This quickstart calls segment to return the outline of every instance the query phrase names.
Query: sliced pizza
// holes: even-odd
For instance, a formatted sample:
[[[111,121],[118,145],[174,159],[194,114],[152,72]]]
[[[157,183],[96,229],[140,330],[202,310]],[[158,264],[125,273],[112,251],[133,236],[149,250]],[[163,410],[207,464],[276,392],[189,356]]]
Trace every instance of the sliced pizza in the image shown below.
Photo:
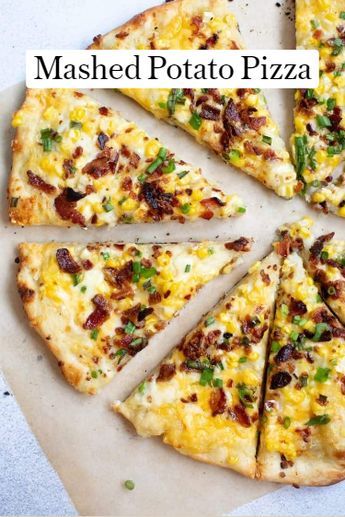
[[[258,457],[258,477],[270,481],[308,485],[326,485],[345,478],[345,329],[332,314],[320,297],[316,286],[304,268],[302,258],[293,250],[283,263],[280,288],[278,294],[275,318],[270,340],[270,352],[267,383],[260,437],[260,445]]]
[[[224,161],[246,172],[258,180],[284,198],[291,198],[299,188],[295,172],[277,126],[270,114],[263,93],[257,89],[144,89],[136,88],[122,90],[155,116],[183,129],[194,136],[198,142],[205,144],[218,154]],[[242,49],[244,45],[235,16],[229,12],[227,0],[176,0],[148,10],[138,15],[127,23],[103,36],[97,36],[89,48],[94,49]]]
[[[264,260],[255,264],[248,274],[183,340],[162,363],[123,403],[115,402],[114,409],[131,421],[139,435],[144,437],[162,435],[164,442],[172,446],[182,453],[199,460],[233,469],[251,477],[255,477],[257,439],[262,382],[265,366],[266,348],[280,271],[280,257],[273,252]]]
[[[68,381],[78,390],[92,394],[104,386],[135,355],[147,345],[151,337],[161,330],[185,305],[199,288],[220,274],[232,270],[243,253],[249,251],[251,242],[243,237],[232,242],[220,243],[213,242],[170,244],[116,244],[112,243],[78,244],[54,243],[38,244],[24,243],[19,246],[20,265],[17,279],[19,292],[30,322],[42,337],[57,359],[63,373]]]
[[[246,211],[237,195],[227,195],[204,177],[200,169],[193,167],[177,157],[155,138],[150,137],[135,124],[124,119],[116,112],[96,102],[85,94],[68,89],[28,90],[24,105],[14,114],[13,123],[17,130],[13,143],[13,165],[9,184],[10,218],[12,223],[23,225],[41,224],[94,226],[175,220],[182,222],[215,217],[226,218]]]
[[[345,218],[345,177],[341,166],[345,157],[345,125],[344,121],[345,111],[345,68],[344,63],[345,49],[345,6],[343,0],[296,0],[296,23],[297,49],[318,49],[320,58],[320,81],[317,89],[306,89],[297,91],[295,113],[295,133],[292,138],[292,144],[298,177],[303,181],[305,198],[316,207],[326,212],[330,211]]]

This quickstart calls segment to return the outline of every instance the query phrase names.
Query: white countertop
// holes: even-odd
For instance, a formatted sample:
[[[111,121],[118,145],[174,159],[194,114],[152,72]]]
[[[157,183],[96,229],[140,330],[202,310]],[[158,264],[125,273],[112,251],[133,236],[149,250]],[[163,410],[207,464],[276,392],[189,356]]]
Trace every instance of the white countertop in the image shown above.
[[[24,58],[26,49],[61,48],[85,48],[90,42],[90,36],[113,28],[145,8],[155,4],[154,0],[98,0],[61,0],[54,2],[47,0],[1,0],[0,10],[2,35],[1,41],[0,78],[0,91],[24,79]],[[48,462],[31,432],[9,389],[0,376],[0,515],[72,515],[76,513],[58,477]],[[345,482],[326,488],[305,488],[297,489],[285,487],[236,510],[232,515],[241,516],[299,516],[340,516],[344,514],[345,492]],[[275,0],[267,0],[274,9]],[[245,0],[234,0],[242,3],[245,10]]]

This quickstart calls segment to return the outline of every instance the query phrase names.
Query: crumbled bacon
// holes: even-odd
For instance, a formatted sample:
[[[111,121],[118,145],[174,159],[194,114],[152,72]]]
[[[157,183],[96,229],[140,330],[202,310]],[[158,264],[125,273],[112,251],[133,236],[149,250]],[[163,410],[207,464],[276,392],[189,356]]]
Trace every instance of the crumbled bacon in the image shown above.
[[[288,361],[292,358],[295,347],[291,344],[287,344],[280,349],[276,355],[274,359],[277,364],[279,364]]]
[[[150,212],[152,217],[154,221],[159,221],[163,219],[164,215],[172,215],[175,202],[173,194],[169,193],[165,193],[163,189],[158,185],[151,183],[145,182],[142,187],[139,198],[144,199],[150,208]]]
[[[103,151],[98,154],[95,159],[90,162],[83,167],[82,172],[86,174],[90,175],[96,179],[110,173],[114,173],[119,156],[117,152],[113,151],[113,149],[106,147]]]
[[[109,318],[110,314],[109,306],[107,301],[103,295],[96,295],[91,299],[95,307],[94,311],[88,316],[87,320],[83,323],[83,328],[87,330],[91,330],[95,329],[99,327]]]
[[[165,363],[160,366],[159,374],[158,374],[157,378],[157,382],[168,381],[175,375],[176,371],[176,365],[171,363]]]
[[[217,108],[206,103],[202,105],[202,108],[200,114],[201,118],[214,121],[219,120],[221,111]]]
[[[30,170],[28,170],[27,173],[28,178],[28,182],[30,185],[47,194],[51,194],[55,192],[57,188],[47,183],[39,176],[35,174]]]
[[[130,176],[125,176],[122,181],[121,184],[121,189],[125,191],[131,191],[132,187],[132,180]]]
[[[225,205],[225,203],[223,202],[218,198],[214,196],[213,197],[207,198],[200,201],[200,204],[209,210],[213,210],[217,208],[221,207]]]
[[[118,39],[125,39],[129,34],[129,32],[125,31],[121,31],[114,36]]]
[[[81,271],[81,267],[74,259],[67,248],[59,248],[56,252],[56,258],[60,269],[64,272],[71,274],[75,274]]]
[[[270,278],[269,274],[264,271],[265,270],[260,270],[260,275],[262,280],[266,285],[270,285]]]
[[[224,111],[223,116],[223,124],[228,138],[228,142],[232,140],[243,132],[240,115],[236,105],[232,99],[229,99]]]
[[[291,382],[292,378],[290,374],[288,372],[284,371],[280,371],[271,376],[270,389],[275,389],[282,388],[286,386]]]
[[[74,163],[72,159],[65,159],[63,162],[63,169],[65,173],[65,177],[68,178],[74,175]]]
[[[116,288],[117,290],[111,294],[111,298],[115,300],[119,300],[123,299],[127,297],[132,297],[134,293],[132,287],[130,283],[133,274],[132,267],[133,262],[130,260],[121,267],[120,268],[106,267],[103,270],[105,279],[111,286]]]
[[[92,269],[94,266],[92,262],[88,259],[84,259],[86,260],[82,260],[81,262],[83,269],[87,271]]]
[[[103,116],[108,116],[109,114],[109,109],[107,107],[103,106],[99,108],[99,113]]]
[[[156,291],[153,293],[149,293],[149,298],[148,300],[150,305],[154,305],[155,304],[160,303],[162,298],[160,293]]]
[[[212,412],[212,416],[215,416],[224,413],[226,408],[226,396],[224,391],[221,387],[220,389],[216,389],[212,390],[209,401],[209,404]]]
[[[232,419],[236,421],[243,427],[248,428],[251,426],[251,422],[250,418],[245,409],[242,405],[238,404],[237,404],[229,410],[229,414]]]
[[[181,350],[188,359],[195,360],[200,358],[203,354],[205,350],[204,341],[204,333],[200,330],[198,330],[193,333],[193,335],[186,340],[182,341],[180,348]]]
[[[86,224],[84,216],[76,210],[77,201],[71,199],[71,191],[74,192],[72,189],[67,188],[62,191],[59,196],[55,198],[54,205],[56,210],[59,215],[63,220],[70,221],[74,224],[78,224],[82,226]],[[84,197],[84,195],[81,196]]]
[[[233,250],[239,252],[246,252],[250,251],[251,247],[251,241],[248,239],[244,237],[240,237],[240,238],[236,240],[231,242],[225,243],[225,248],[229,250]]]
[[[221,332],[219,329],[208,332],[207,335],[205,337],[205,342],[206,346],[210,346],[214,345],[217,341],[221,334]]]
[[[202,16],[196,15],[197,16],[193,16],[191,20],[191,24],[193,27],[193,34],[196,35],[199,33],[200,29],[203,24],[203,20]]]
[[[307,307],[305,303],[292,297],[289,306],[289,313],[292,317],[297,315],[300,316],[306,313],[307,311]]]
[[[300,435],[304,442],[307,443],[308,443],[311,435],[311,430],[308,426],[307,428],[301,429],[296,429],[295,432]]]
[[[77,146],[72,155],[72,158],[75,159],[80,158],[78,157],[82,156],[83,152],[83,147],[79,146]]]
[[[324,246],[324,243],[330,241],[334,236],[334,232],[327,234],[319,237],[310,248],[310,258],[313,262],[316,259],[318,259],[321,253]]]

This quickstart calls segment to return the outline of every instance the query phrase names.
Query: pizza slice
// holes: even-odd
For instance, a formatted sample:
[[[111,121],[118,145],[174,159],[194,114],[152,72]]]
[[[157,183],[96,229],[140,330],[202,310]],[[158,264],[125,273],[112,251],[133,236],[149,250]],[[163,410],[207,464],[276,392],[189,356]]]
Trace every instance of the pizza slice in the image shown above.
[[[28,90],[24,105],[14,114],[13,123],[17,130],[13,143],[13,165],[9,183],[10,217],[12,223],[23,225],[41,224],[94,226],[175,220],[182,222],[186,220],[225,218],[245,212],[242,202],[236,195],[227,195],[204,177],[201,170],[190,165],[178,158],[158,140],[149,136],[135,124],[124,119],[116,112],[96,102],[85,94],[68,89],[34,89]]]
[[[158,118],[180,127],[195,137],[198,142],[205,144],[218,154],[224,161],[244,171],[258,180],[284,198],[291,198],[299,188],[295,172],[277,126],[270,114],[263,93],[257,89],[145,89],[136,88],[121,90]],[[97,36],[89,49],[242,49],[244,45],[235,16],[228,9],[227,0],[176,0],[153,8],[138,15],[127,23],[103,36]]]
[[[42,337],[57,359],[63,373],[68,381],[78,390],[92,394],[104,386],[130,359],[147,346],[151,337],[161,330],[186,304],[202,286],[220,274],[231,270],[237,263],[243,253],[249,251],[252,242],[242,237],[234,241],[225,243],[212,242],[169,244],[116,244],[112,243],[78,244],[54,243],[38,244],[24,243],[19,246],[20,265],[17,279],[19,292],[30,323]]]
[[[304,184],[303,191],[307,200],[326,213],[330,211],[345,218],[345,177],[341,166],[345,157],[345,126],[344,122],[345,104],[345,69],[344,65],[345,45],[345,8],[343,0],[296,0],[296,23],[297,49],[318,49],[320,57],[320,81],[317,89],[306,89],[297,91],[295,113],[295,133],[292,138],[292,144],[297,173]]]
[[[258,477],[270,481],[308,485],[326,485],[345,478],[345,329],[331,313],[319,295],[318,290],[312,279],[304,269],[302,259],[295,250],[283,262],[280,288],[278,294],[275,318],[270,340],[270,352],[267,383],[261,430],[258,460]]]
[[[264,260],[255,264],[248,274],[183,340],[162,363],[123,403],[115,402],[114,409],[131,421],[139,435],[144,437],[162,435],[164,442],[172,446],[182,453],[202,461],[230,468],[251,477],[255,477],[257,439],[262,382],[265,364],[266,347],[279,277],[280,259],[274,252]]]

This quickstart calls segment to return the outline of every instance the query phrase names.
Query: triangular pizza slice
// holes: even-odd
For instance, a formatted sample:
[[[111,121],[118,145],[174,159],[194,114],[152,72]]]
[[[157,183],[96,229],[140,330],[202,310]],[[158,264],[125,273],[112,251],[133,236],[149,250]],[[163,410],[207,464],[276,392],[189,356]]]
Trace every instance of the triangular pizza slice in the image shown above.
[[[330,211],[345,218],[345,180],[342,167],[345,157],[345,126],[344,122],[345,106],[345,95],[344,91],[345,81],[344,52],[345,44],[345,8],[343,0],[296,0],[296,27],[297,49],[318,49],[320,57],[320,80],[318,88],[298,90],[296,94],[295,121],[295,133],[292,138],[292,144],[298,177],[304,182],[304,192],[306,199],[316,207],[326,212]]]
[[[205,144],[213,150],[226,162],[246,172],[283,197],[291,198],[299,188],[295,172],[277,126],[270,115],[263,92],[256,89],[146,89],[135,88],[121,91],[134,99],[158,118],[179,126],[195,137],[198,142]],[[242,49],[244,45],[235,16],[228,9],[227,0],[177,0],[152,8],[138,15],[127,23],[103,36],[97,36],[89,48],[94,49]]]
[[[134,123],[126,120],[113,110],[100,104],[82,93],[68,89],[28,90],[24,104],[14,115],[13,124],[17,129],[13,144],[13,164],[9,186],[10,218],[12,223],[23,225],[41,224],[94,226],[175,220],[182,222],[199,219],[226,218],[246,211],[237,195],[227,195],[203,176],[202,171],[177,157],[158,140],[149,136]]]
[[[303,266],[302,257],[293,250],[283,262],[280,288],[278,294],[275,318],[270,340],[270,352],[267,383],[261,429],[258,459],[258,477],[271,481],[307,485],[327,485],[345,478],[345,330],[323,302],[313,281]]]
[[[107,383],[129,360],[147,345],[151,337],[161,330],[187,303],[199,288],[222,273],[230,271],[236,264],[243,253],[249,251],[251,242],[243,237],[232,242],[222,243],[211,242],[170,244],[116,244],[112,243],[78,244],[54,243],[38,244],[24,243],[19,246],[19,258],[18,287],[29,321],[42,337],[57,359],[65,378],[80,392],[95,393]]]
[[[144,437],[162,435],[164,442],[172,446],[182,453],[202,461],[230,468],[251,477],[255,477],[257,439],[262,382],[265,367],[266,349],[280,271],[280,257],[273,253],[264,260],[255,264],[244,279],[210,312],[201,321],[131,395],[123,402],[115,402],[114,409],[131,421],[139,435]]]

